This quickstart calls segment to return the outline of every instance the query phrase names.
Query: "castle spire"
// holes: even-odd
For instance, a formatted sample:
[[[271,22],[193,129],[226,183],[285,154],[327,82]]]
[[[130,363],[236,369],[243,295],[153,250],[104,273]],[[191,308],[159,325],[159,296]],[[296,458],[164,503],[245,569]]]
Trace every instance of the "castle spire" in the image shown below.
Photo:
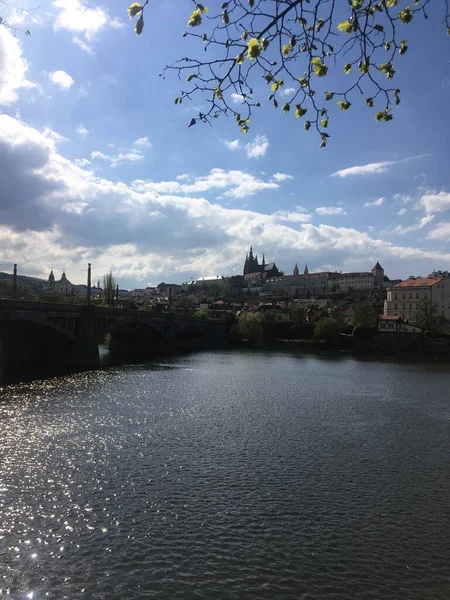
[[[293,271],[293,275],[295,276],[299,276],[299,271],[297,263],[295,263],[295,266]]]
[[[308,267],[307,264],[305,264],[304,275],[308,275],[309,273]]]
[[[263,270],[264,268],[266,263],[265,262],[265,255],[263,252],[262,264]]]

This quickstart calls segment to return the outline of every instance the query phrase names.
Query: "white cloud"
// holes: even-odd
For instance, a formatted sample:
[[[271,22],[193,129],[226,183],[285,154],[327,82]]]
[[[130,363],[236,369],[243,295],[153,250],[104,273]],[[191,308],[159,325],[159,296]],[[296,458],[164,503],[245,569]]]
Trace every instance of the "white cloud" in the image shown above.
[[[409,211],[405,208],[401,208],[397,213],[397,215],[402,216],[408,212]]]
[[[107,11],[103,8],[98,6],[90,8],[81,0],[55,0],[53,4],[58,11],[54,24],[54,28],[56,31],[64,29],[80,35],[84,35],[87,41],[92,41],[93,37],[101,30],[107,26],[116,28],[122,26],[121,20],[115,18],[111,18]],[[79,45],[75,40],[76,36],[73,41]]]
[[[73,36],[72,40],[75,45],[76,45],[82,50],[92,55],[94,54],[92,47],[85,41],[78,36]]]
[[[50,128],[49,127],[45,127],[43,131],[43,136],[51,140],[55,143],[70,141],[65,137],[56,132]]]
[[[322,206],[324,207],[319,207],[315,209],[315,212],[320,215],[344,215],[346,214],[345,210],[341,207],[337,207],[327,206],[329,207]]]
[[[420,198],[419,203],[427,212],[444,212],[450,209],[450,193],[443,191],[438,192],[440,193],[429,193],[425,194]]]
[[[407,194],[395,194],[393,199],[403,204],[407,204],[413,201],[414,199],[411,195]]]
[[[434,219],[434,215],[427,215],[418,220],[414,225],[404,227],[399,225],[395,228],[395,232],[401,234],[406,234],[412,232],[417,231],[423,228],[427,225]]]
[[[387,171],[390,166],[397,164],[403,164],[413,160],[419,159],[431,156],[431,154],[419,155],[405,158],[405,159],[372,163],[360,166],[354,166],[339,170],[331,174],[331,176],[337,176],[341,178],[358,175],[366,175],[382,173]]]
[[[257,241],[258,253],[265,251],[267,260],[275,260],[280,268],[290,269],[300,256],[316,269],[368,270],[378,259],[391,277],[405,276],[412,272],[429,272],[437,262],[450,262],[450,254],[394,244],[353,228],[310,224],[310,216],[300,211],[280,211],[274,214],[223,206],[217,198],[217,191],[228,197],[242,198],[265,189],[276,190],[280,187],[276,182],[241,171],[211,170],[207,175],[165,182],[136,181],[131,186],[116,178],[98,177],[89,163],[70,160],[61,155],[56,142],[57,132],[47,135],[4,113],[0,117],[0,163],[2,167],[0,214],[0,244],[3,262],[27,264],[27,274],[48,275],[48,264],[58,269],[65,266],[69,276],[79,282],[84,276],[79,274],[88,262],[93,262],[93,280],[111,269],[124,287],[136,286],[137,281],[185,280],[205,272],[231,273],[240,271],[249,240]],[[111,164],[111,156],[99,152],[106,164]],[[202,195],[207,192],[211,194],[212,201]]]
[[[64,90],[69,90],[74,83],[74,79],[68,74],[64,70],[60,70],[53,72],[49,73],[48,78],[54,83]]]
[[[294,95],[296,90],[293,88],[284,88],[286,89],[282,89],[280,93],[281,96],[289,96]]]
[[[436,228],[429,232],[427,236],[428,239],[441,240],[446,241],[450,241],[450,222],[440,222],[436,227]]]
[[[136,162],[140,161],[144,159],[144,154],[139,150],[134,149],[120,151],[115,155],[106,154],[100,151],[92,151],[90,157],[92,161],[97,159],[109,164],[110,166],[115,167],[126,162]]]
[[[22,55],[22,48],[18,38],[15,38],[13,34],[3,26],[0,32],[0,105],[10,105],[17,101],[18,97],[17,91],[23,88],[34,88],[36,85],[27,80],[28,65]]]
[[[264,135],[257,135],[252,142],[246,144],[246,151],[248,158],[259,158],[264,157],[270,144],[268,138]]]
[[[135,146],[139,148],[150,148],[151,146],[151,144],[148,137],[146,135],[145,137],[141,137],[135,140],[133,144]]]
[[[236,93],[232,93],[231,96],[232,101],[236,104],[238,103],[242,103],[244,100],[244,96],[241,94]]]
[[[215,190],[224,190],[222,196],[241,199],[255,194],[260,191],[267,190],[275,190],[279,189],[279,185],[275,182],[265,181],[242,171],[226,171],[222,169],[214,168],[205,176],[192,178],[192,183],[183,184],[178,181],[155,182],[139,180],[134,181],[132,185],[133,189],[142,192],[173,193],[192,194],[203,193]]]
[[[380,198],[370,201],[365,202],[363,206],[366,207],[377,207],[383,205],[385,200],[383,197],[380,197]]]
[[[278,173],[273,174],[272,177],[273,180],[279,183],[288,180],[292,180],[293,178],[293,176],[292,175],[276,172]]]
[[[276,219],[280,221],[284,221],[296,223],[306,223],[312,220],[312,215],[308,213],[301,211],[293,212],[281,210],[276,212],[271,215]]]
[[[223,140],[224,145],[230,150],[235,151],[241,148],[240,142],[237,138],[236,140]]]
[[[83,124],[80,124],[77,128],[76,130],[77,134],[82,135],[80,136],[86,137],[91,131],[86,128]]]

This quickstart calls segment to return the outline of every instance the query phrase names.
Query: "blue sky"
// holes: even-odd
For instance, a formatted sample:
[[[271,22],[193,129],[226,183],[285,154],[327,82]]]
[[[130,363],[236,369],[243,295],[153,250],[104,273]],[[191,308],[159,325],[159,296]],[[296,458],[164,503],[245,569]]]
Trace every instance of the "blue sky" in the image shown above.
[[[213,128],[200,124],[188,129],[188,122],[205,103],[201,97],[177,107],[173,102],[182,86],[175,76],[159,77],[163,65],[187,54],[198,54],[198,42],[181,37],[192,6],[187,0],[158,0],[150,3],[143,36],[136,38],[126,14],[126,2],[114,0],[105,4],[75,0],[44,1],[31,15],[10,15],[32,31],[31,38],[0,28],[0,270],[9,270],[16,261],[22,273],[45,277],[52,266],[58,274],[64,267],[74,283],[84,281],[87,261],[92,263],[95,278],[111,269],[123,288],[142,287],[164,281],[180,282],[200,275],[240,273],[248,244],[289,274],[296,262],[313,270],[369,270],[378,259],[392,278],[429,274],[430,270],[450,267],[450,190],[449,157],[450,53],[439,1],[434,3],[428,19],[404,27],[410,50],[398,63],[395,83],[401,90],[401,102],[391,123],[376,123],[372,111],[355,97],[350,112],[332,111],[329,147],[319,150],[320,140],[313,131],[303,132],[302,122],[266,104],[267,87],[255,81],[255,92],[262,91],[262,106],[254,117],[248,135],[240,134],[232,117],[217,119]],[[330,72],[326,88],[342,87],[343,76]]]

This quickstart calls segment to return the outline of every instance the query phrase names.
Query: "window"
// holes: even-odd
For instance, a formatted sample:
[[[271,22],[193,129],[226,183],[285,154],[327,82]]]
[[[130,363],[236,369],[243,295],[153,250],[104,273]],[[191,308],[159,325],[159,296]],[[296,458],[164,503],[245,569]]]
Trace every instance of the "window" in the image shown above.
[[[404,311],[406,307],[405,303],[402,303],[402,308]]]
[[[412,310],[413,308],[413,304],[411,303],[409,303],[409,309]]]
[[[402,299],[406,299],[406,294],[404,293],[402,293]]]
[[[398,305],[396,302],[394,305],[394,309],[397,310],[398,309]]]
[[[397,300],[398,298],[397,293],[394,294],[394,299]]]
[[[420,295],[419,297],[419,292],[416,292],[416,299],[419,299]]]

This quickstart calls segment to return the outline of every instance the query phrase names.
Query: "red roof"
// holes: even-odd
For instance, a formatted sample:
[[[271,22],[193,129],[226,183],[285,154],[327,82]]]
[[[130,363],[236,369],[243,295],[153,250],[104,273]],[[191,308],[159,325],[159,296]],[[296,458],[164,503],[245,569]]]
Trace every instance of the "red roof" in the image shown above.
[[[410,278],[394,286],[395,288],[418,287],[428,287],[437,284],[445,279],[441,277],[416,277],[414,278]]]
[[[399,316],[395,315],[391,315],[385,316],[386,315],[381,315],[379,316],[380,320],[389,321],[402,321],[402,318]]]

